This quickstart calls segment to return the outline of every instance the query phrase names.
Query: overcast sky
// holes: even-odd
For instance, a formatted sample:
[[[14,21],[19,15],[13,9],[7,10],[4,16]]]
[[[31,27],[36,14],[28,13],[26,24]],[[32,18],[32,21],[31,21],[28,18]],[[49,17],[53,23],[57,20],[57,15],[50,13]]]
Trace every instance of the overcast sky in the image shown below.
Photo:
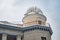
[[[60,38],[60,0],[0,0],[0,21],[8,21],[14,23],[23,23],[21,22],[23,17],[27,10],[28,9],[33,6],[36,6],[42,10],[44,15],[47,17],[47,22],[51,24],[51,27],[53,31],[52,40],[60,40],[59,36]]]

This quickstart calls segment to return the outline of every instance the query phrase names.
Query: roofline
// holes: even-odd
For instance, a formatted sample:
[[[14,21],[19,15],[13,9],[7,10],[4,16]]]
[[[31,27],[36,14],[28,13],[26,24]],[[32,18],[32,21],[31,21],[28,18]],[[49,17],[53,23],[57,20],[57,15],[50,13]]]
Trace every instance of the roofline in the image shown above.
[[[18,31],[25,32],[33,30],[39,30],[50,31],[48,32],[52,35],[53,32],[52,31],[50,27],[42,26],[36,25],[28,27],[23,27],[25,28],[18,27],[7,25],[0,24],[0,28],[5,29]]]

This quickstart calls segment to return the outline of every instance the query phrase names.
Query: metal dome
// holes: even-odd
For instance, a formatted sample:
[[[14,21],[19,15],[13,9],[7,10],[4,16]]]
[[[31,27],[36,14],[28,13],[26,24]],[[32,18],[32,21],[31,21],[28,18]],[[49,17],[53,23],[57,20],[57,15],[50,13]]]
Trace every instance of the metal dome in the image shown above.
[[[30,13],[33,14],[33,11],[36,15],[36,13],[40,14],[44,14],[43,13],[40,9],[35,6],[30,8],[27,10],[27,11],[26,15]]]

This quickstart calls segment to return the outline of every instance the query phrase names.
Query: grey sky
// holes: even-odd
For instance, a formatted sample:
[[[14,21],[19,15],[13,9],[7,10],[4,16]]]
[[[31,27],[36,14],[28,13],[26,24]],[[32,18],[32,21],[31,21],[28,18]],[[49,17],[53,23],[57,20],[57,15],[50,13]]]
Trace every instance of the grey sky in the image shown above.
[[[52,40],[60,40],[59,36],[60,38],[60,30],[59,32],[60,28],[59,25],[60,27],[60,2],[59,4],[60,0],[0,0],[0,21],[8,21],[14,23],[21,23],[22,19],[28,8],[33,7],[31,6],[36,6],[42,10],[44,15],[47,17],[47,22],[50,23],[53,31]]]

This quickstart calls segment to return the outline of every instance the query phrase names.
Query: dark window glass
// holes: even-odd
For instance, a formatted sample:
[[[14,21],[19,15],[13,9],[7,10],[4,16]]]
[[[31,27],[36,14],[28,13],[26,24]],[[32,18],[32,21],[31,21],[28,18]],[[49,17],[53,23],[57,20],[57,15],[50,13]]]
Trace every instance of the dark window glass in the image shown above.
[[[16,36],[12,35],[8,35],[7,38],[7,40],[16,40]]]
[[[39,19],[38,24],[41,24],[41,21]]]
[[[46,37],[41,37],[41,40],[46,40]]]
[[[2,34],[0,34],[0,40],[2,40]]]

